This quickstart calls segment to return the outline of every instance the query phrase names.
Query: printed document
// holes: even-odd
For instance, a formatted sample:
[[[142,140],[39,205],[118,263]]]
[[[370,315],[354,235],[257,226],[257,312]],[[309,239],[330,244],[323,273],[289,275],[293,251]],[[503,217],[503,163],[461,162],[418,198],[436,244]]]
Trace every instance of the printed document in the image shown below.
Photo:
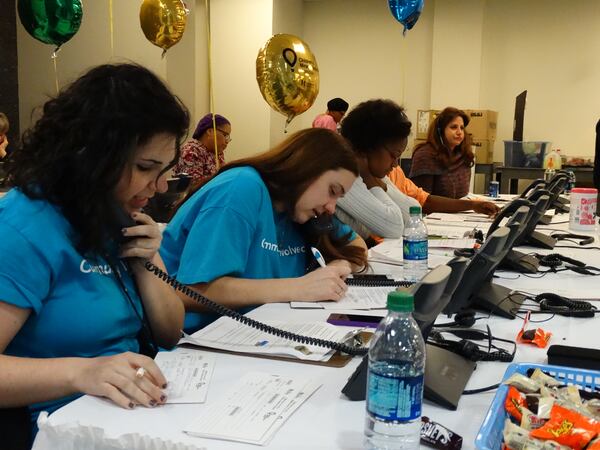
[[[185,335],[178,344],[189,344],[229,351],[236,352],[287,357],[310,361],[328,361],[334,353],[332,349],[297,342],[270,334],[239,322],[227,317],[220,317],[219,319],[191,335]],[[337,327],[326,322],[300,323],[272,322],[264,322],[274,327],[298,334],[342,343],[348,331],[342,327]]]
[[[388,293],[397,289],[393,286],[366,287],[354,286],[350,286],[347,291],[346,295],[342,299],[337,302],[333,301],[309,302],[290,302],[290,306],[296,309],[311,308],[333,310],[355,310],[386,309],[387,297]]]
[[[184,432],[194,436],[263,445],[267,445],[278,430],[293,413],[303,403],[319,388],[321,384],[304,376],[298,377],[281,376],[257,372],[250,372],[238,381],[228,393],[207,409],[191,423],[184,428]]]
[[[463,238],[461,239],[428,239],[428,246],[431,250],[432,248],[451,249],[474,248],[477,240],[474,239]]]
[[[196,349],[182,348],[177,348],[172,351],[163,351],[158,353],[155,358],[156,363],[164,375],[168,382],[166,403],[172,404],[183,403],[204,403],[206,399],[208,388],[215,364],[215,355],[212,353],[200,351]]]

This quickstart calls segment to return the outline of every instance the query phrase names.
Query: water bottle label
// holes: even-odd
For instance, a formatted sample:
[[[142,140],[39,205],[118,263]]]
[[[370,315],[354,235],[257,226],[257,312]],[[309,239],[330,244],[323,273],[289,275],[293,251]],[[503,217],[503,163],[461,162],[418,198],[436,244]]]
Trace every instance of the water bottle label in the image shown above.
[[[423,375],[412,377],[400,377],[386,376],[370,371],[368,379],[367,396],[367,411],[378,419],[385,421],[410,421],[421,417],[421,410],[423,391]]]
[[[403,258],[406,260],[427,260],[428,254],[428,240],[412,241],[404,240],[403,245]]]

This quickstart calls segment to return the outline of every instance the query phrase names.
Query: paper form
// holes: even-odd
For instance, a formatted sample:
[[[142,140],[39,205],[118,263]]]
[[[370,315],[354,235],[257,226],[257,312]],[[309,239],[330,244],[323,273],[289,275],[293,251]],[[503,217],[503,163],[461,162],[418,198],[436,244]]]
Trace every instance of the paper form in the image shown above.
[[[235,384],[228,394],[205,410],[204,413],[184,428],[184,432],[194,436],[263,445],[267,445],[276,432],[295,411],[302,404],[322,385],[305,377],[288,377],[257,372],[252,372],[247,374]]]
[[[236,321],[228,317],[222,317],[192,335],[184,335],[179,344],[185,343],[234,352],[291,357],[311,361],[328,361],[335,352],[331,349],[300,343],[272,335]],[[343,341],[347,331],[341,327],[337,327],[325,322],[303,323],[296,323],[274,322],[264,322],[274,327],[302,335],[339,342]]]
[[[492,219],[488,216],[484,214],[474,213],[431,213],[425,217],[425,221],[427,225],[432,221],[442,221],[445,225],[453,222],[464,223],[468,224],[473,222],[484,223],[491,223]]]
[[[464,237],[464,229],[457,229],[457,227],[450,227],[442,225],[438,225],[434,223],[427,223],[428,235],[433,236],[441,236],[445,238],[460,238]]]
[[[363,309],[365,310],[386,308],[387,296],[388,293],[395,290],[395,286],[375,287],[364,287],[350,286],[345,296],[338,302],[333,301],[311,302],[290,302],[292,308],[300,309],[305,308],[313,308],[331,310],[354,310]]]
[[[196,349],[177,348],[169,352],[160,352],[155,356],[155,361],[168,382],[166,403],[204,403],[206,399],[208,388],[215,364],[215,355],[207,352],[203,352]]]
[[[403,263],[403,256],[402,239],[386,239],[381,243],[371,248],[370,252],[374,259],[375,258],[381,259],[385,261],[396,262]]]
[[[461,239],[428,239],[428,247],[431,248],[461,249],[462,248],[474,248],[476,241],[475,239],[470,239],[465,238]]]

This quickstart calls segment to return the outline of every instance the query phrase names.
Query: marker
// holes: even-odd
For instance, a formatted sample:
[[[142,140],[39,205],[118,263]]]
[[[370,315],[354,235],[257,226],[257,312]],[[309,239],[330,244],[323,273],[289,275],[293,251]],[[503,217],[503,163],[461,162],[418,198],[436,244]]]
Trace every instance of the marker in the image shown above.
[[[320,252],[316,248],[312,247],[311,246],[311,250],[315,258],[321,267],[326,267],[326,263],[323,257]]]

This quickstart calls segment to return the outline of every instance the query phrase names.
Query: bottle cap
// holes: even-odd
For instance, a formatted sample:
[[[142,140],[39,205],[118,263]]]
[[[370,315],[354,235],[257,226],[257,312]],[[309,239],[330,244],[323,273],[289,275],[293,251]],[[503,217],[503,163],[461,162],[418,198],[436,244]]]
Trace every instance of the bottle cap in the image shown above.
[[[412,215],[421,214],[421,207],[419,206],[410,206],[409,209],[409,214]]]
[[[387,301],[387,308],[392,311],[399,312],[410,312],[414,311],[414,299],[412,294],[406,292],[398,291],[393,291],[388,294]]]

